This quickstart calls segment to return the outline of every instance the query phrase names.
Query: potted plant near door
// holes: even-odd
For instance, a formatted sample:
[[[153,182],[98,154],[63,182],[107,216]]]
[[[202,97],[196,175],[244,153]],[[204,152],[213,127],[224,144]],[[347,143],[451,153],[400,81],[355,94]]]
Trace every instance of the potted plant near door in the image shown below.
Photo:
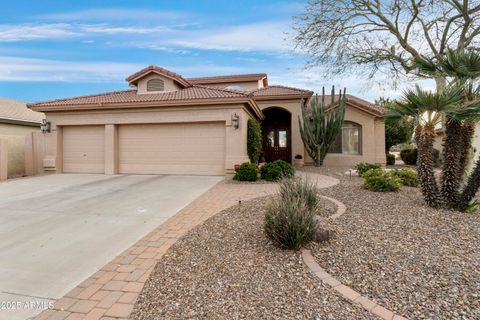
[[[297,167],[303,167],[304,165],[304,163],[303,156],[299,154],[296,154],[294,158],[294,165]]]

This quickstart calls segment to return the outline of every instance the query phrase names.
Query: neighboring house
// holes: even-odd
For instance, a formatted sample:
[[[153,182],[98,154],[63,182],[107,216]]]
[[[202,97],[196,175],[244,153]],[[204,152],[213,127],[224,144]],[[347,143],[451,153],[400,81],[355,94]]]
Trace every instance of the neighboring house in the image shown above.
[[[472,143],[472,145],[474,153],[474,157],[473,158],[475,162],[479,156],[480,152],[480,123],[479,121],[476,125],[475,131]],[[435,139],[434,140],[434,148],[440,151],[444,150],[443,149],[443,140],[445,136],[444,131],[444,126],[443,126],[438,130],[437,130]]]
[[[45,112],[52,129],[46,136],[45,166],[58,172],[99,173],[114,174],[118,173],[145,174],[204,174],[221,175],[233,171],[234,165],[248,161],[247,148],[247,119],[252,118],[262,121],[264,140],[264,156],[269,162],[279,158],[291,162],[296,154],[306,155],[300,136],[298,118],[301,113],[300,101],[312,97],[312,91],[282,86],[268,86],[267,74],[250,74],[186,79],[175,73],[156,66],[150,66],[125,79],[133,89],[106,93],[34,103],[27,105],[33,110]],[[325,165],[350,165],[362,161],[385,163],[383,110],[377,106],[352,96],[348,96],[345,124],[334,151],[325,161]]]
[[[6,146],[8,158],[7,164],[8,176],[9,178],[21,176],[25,174],[25,140],[27,135],[33,132],[40,132],[40,125],[45,116],[42,113],[33,111],[27,108],[24,102],[4,98],[0,98],[0,140],[6,141]]]

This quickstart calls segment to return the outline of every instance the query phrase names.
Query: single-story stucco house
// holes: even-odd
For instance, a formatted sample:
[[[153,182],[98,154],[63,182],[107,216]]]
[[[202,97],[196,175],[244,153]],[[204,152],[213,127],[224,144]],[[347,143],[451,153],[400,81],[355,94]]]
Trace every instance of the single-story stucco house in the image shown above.
[[[8,178],[23,176],[25,173],[25,139],[27,135],[33,132],[40,132],[40,125],[45,116],[42,113],[33,111],[27,108],[25,102],[4,98],[0,98],[0,140],[3,145],[2,148],[4,150],[6,157],[0,157],[0,162],[6,161],[7,174]],[[4,163],[0,164],[3,168]]]
[[[247,148],[247,120],[251,118],[261,120],[264,136],[264,157],[269,161],[281,159],[291,162],[296,154],[306,156],[299,132],[298,118],[301,113],[301,99],[309,99],[313,93],[307,90],[275,85],[269,86],[266,73],[196,78],[185,78],[178,74],[156,66],[149,66],[125,79],[132,89],[120,91],[33,103],[28,105],[32,110],[44,112],[51,127],[51,132],[46,134],[45,166],[56,172],[122,174],[177,174],[222,175],[233,171],[234,165],[248,161]],[[383,109],[359,98],[348,96],[344,127],[332,153],[327,156],[325,165],[351,165],[361,161],[385,163]],[[307,163],[311,160],[305,157]]]

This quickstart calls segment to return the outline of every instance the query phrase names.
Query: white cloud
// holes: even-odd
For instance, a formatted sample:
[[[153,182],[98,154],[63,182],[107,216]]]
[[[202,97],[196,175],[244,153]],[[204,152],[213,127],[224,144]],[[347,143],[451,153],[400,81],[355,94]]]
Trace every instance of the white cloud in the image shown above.
[[[0,25],[0,42],[10,42],[30,40],[47,39],[51,39],[66,38],[79,35],[79,33],[72,28],[69,24],[58,23],[56,24],[32,24],[10,25]]]
[[[82,37],[98,35],[107,35],[130,34],[134,35],[143,34],[157,34],[170,31],[169,27],[161,26],[146,27],[142,26],[113,26],[105,24],[78,24],[56,23],[54,24],[31,24],[9,25],[0,25],[0,42],[13,42],[35,40],[69,39],[73,37]]]
[[[103,9],[94,9],[54,13],[40,16],[40,18],[48,20],[67,21],[133,21],[143,21],[150,20],[157,21],[181,19],[187,17],[183,12],[171,11],[163,10],[165,11],[146,9],[133,9],[111,8],[105,8]]]
[[[283,21],[268,21],[229,27],[218,27],[213,29],[189,31],[190,32],[179,32],[175,38],[165,40],[168,44],[182,47],[208,50],[231,51],[251,51],[274,52],[283,52],[290,49],[284,40],[286,36],[285,32],[289,30],[289,22]]]
[[[28,58],[5,56],[0,56],[0,81],[24,81],[47,82],[80,82],[99,83],[103,82],[116,83],[124,83],[125,78],[143,68],[150,63],[141,64],[103,61],[68,61]],[[202,65],[166,66],[162,66],[187,77],[245,73],[249,71],[239,67],[221,66],[207,63]]]
[[[129,75],[139,70],[144,67],[143,65],[128,63],[122,63],[103,61],[82,62],[74,61],[64,61],[41,59],[12,57],[8,56],[0,56],[0,81],[28,81],[51,82],[55,81],[60,82],[122,82]]]

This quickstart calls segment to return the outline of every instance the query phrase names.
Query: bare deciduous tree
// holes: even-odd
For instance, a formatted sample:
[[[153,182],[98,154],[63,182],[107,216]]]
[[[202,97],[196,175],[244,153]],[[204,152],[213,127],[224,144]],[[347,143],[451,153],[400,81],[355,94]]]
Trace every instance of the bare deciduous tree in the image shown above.
[[[307,52],[311,57],[309,65],[323,65],[326,75],[350,72],[357,72],[372,78],[379,72],[387,73],[395,85],[402,76],[411,74],[414,70],[414,60],[422,56],[435,59],[444,56],[448,48],[458,49],[477,48],[479,43],[480,25],[480,0],[314,0],[310,0],[307,4],[304,13],[296,16],[294,26],[296,47]]]

